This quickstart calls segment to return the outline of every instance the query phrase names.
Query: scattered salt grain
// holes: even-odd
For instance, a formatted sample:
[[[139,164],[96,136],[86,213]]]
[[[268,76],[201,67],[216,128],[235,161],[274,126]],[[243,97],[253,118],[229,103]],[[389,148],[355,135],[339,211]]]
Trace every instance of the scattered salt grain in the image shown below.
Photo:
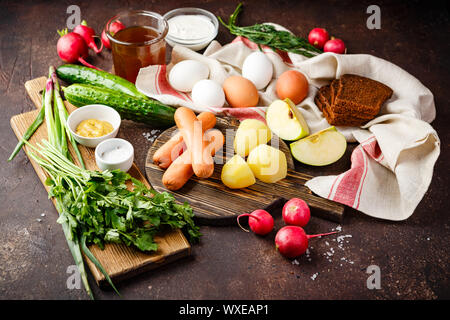
[[[41,222],[43,220],[39,218],[36,219],[37,222]]]
[[[161,131],[156,129],[154,129],[149,132],[144,132],[143,135],[149,142],[153,143],[154,141]]]
[[[299,263],[296,259],[292,261],[292,264],[295,265],[299,265]]]
[[[45,213],[41,213],[41,216],[44,217],[45,217]]]
[[[314,274],[311,276],[311,279],[314,281],[317,277],[319,273],[318,272]]]

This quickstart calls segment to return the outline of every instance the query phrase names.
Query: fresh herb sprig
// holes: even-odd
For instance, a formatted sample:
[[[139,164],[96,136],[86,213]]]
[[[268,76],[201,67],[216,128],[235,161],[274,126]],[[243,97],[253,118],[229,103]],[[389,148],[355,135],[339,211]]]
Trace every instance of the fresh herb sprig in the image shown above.
[[[287,31],[276,30],[273,25],[261,24],[255,24],[251,26],[241,27],[237,26],[236,23],[237,17],[242,8],[242,3],[239,3],[234,12],[230,17],[227,24],[218,16],[218,20],[233,34],[237,36],[242,36],[259,45],[265,45],[269,47],[274,51],[279,50],[300,54],[307,57],[312,57],[323,52],[313,46],[305,39],[294,35]]]

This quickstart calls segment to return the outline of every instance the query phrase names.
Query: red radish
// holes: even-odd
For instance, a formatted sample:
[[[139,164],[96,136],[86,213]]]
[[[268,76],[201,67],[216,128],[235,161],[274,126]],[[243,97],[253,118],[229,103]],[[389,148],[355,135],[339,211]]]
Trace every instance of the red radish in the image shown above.
[[[289,225],[293,225],[297,226],[302,227],[306,226],[310,219],[310,208],[304,200],[297,198],[291,198],[283,207],[282,212],[282,216],[285,223]]]
[[[327,41],[329,40],[329,35],[327,31],[325,29],[321,28],[315,28],[310,31],[308,38],[309,43],[317,48],[322,49]]]
[[[110,34],[113,36],[119,31],[126,28],[125,27],[120,21],[115,21],[111,23],[109,29]],[[106,30],[104,29],[102,33],[101,38],[103,45],[109,49],[111,49],[110,41],[106,34]]]
[[[308,240],[315,237],[323,236],[332,234],[337,233],[337,231],[328,233],[312,235],[307,235],[303,229],[303,228],[296,226],[285,226],[278,231],[275,238],[276,247],[279,252],[284,256],[288,258],[293,258],[301,255],[307,251],[308,245]]]
[[[83,38],[79,34],[71,32],[67,34],[67,29],[58,32],[61,36],[57,43],[57,51],[60,58],[64,61],[68,63],[73,63],[79,61],[84,65],[95,69],[100,70],[100,69],[86,62],[84,59],[88,57],[88,48]]]
[[[95,32],[93,28],[87,26],[87,21],[83,20],[80,25],[76,26],[73,30],[73,32],[78,34],[82,36],[89,48],[93,49],[96,54],[100,53],[103,48],[103,42],[100,49],[98,49],[97,45],[96,45],[94,40],[95,34]]]
[[[271,232],[274,226],[274,222],[273,218],[267,211],[260,209],[254,211],[250,214],[242,214],[237,217],[237,223],[244,231],[249,232],[248,230],[243,228],[239,223],[239,219],[246,216],[249,217],[248,223],[252,231],[256,234],[261,235],[265,235]]]
[[[340,39],[339,39],[332,37],[330,41],[329,39],[325,44],[324,48],[324,52],[331,52],[339,54],[342,54],[346,52],[346,48],[344,42]]]

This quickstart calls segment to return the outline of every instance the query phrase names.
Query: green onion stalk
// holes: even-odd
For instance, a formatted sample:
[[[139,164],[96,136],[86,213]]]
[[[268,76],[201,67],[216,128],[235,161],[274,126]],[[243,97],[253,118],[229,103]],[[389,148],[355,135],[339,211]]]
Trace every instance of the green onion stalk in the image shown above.
[[[17,144],[15,148],[8,159],[8,161],[12,161],[19,152],[24,145],[24,141],[28,141],[34,133],[39,127],[43,122],[45,118],[45,110],[44,106],[45,96],[45,91],[43,91],[42,94],[42,106],[38,114],[33,122],[28,129],[27,129],[22,137]]]
[[[64,128],[68,139],[72,146],[83,169],[85,169],[85,165],[77,144],[74,138],[67,125],[68,113],[61,96],[60,93],[61,88],[57,77],[55,68],[51,65],[49,72],[55,87],[54,94],[54,100],[58,111],[60,123],[61,128]],[[71,159],[67,147],[67,139],[62,139],[66,142],[62,146],[63,153],[67,154],[67,158]]]

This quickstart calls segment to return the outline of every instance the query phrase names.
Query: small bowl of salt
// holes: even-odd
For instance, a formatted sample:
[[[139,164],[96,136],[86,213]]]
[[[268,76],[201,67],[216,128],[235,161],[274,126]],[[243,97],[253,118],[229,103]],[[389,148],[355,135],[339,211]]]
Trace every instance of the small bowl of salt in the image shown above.
[[[112,170],[119,169],[122,171],[127,172],[131,167],[133,163],[134,157],[134,149],[130,142],[123,139],[117,138],[113,138],[104,141],[97,145],[95,151],[95,155],[96,163],[99,169],[103,171],[106,170]]]

